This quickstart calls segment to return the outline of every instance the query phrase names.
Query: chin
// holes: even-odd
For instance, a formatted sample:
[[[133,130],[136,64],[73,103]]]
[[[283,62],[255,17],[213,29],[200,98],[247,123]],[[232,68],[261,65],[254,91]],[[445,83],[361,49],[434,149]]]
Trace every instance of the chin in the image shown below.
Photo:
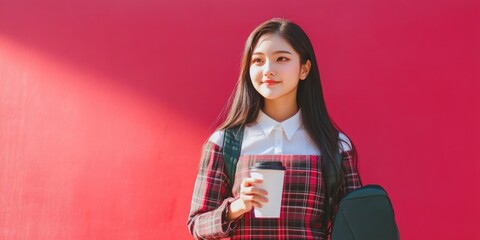
[[[268,94],[260,94],[265,98],[263,99],[274,100],[276,99],[280,97],[279,96]]]

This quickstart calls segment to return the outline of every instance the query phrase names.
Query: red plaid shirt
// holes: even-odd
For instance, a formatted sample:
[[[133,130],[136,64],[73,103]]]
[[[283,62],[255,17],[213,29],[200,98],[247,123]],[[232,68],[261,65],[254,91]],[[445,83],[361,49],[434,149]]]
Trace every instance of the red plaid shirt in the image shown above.
[[[322,218],[324,211],[324,201],[325,191],[320,164],[321,157],[313,155],[252,155],[241,156],[238,163],[233,189],[225,173],[221,147],[209,141],[204,148],[195,185],[188,222],[189,230],[195,239],[219,239],[227,237],[234,239],[327,239],[322,222]],[[282,200],[281,217],[276,219],[262,218],[255,218],[253,212],[248,212],[234,222],[226,223],[223,218],[227,205],[233,201],[239,194],[239,185],[244,177],[248,176],[248,168],[256,161],[281,161],[286,168]],[[345,183],[344,194],[361,187],[361,183],[350,150],[342,153],[343,162],[342,166],[345,176]]]

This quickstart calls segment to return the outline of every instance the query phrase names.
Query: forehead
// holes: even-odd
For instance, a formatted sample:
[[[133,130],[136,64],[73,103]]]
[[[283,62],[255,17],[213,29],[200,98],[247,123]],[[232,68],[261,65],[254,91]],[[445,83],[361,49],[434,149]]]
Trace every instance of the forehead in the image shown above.
[[[293,48],[284,38],[277,34],[266,34],[262,36],[261,36],[258,41],[254,48],[254,52],[266,53],[278,51],[288,51],[294,53],[295,51]]]

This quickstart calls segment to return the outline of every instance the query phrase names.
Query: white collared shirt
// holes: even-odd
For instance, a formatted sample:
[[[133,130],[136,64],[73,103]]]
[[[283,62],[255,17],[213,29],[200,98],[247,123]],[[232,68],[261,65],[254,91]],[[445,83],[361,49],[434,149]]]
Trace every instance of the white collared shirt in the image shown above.
[[[319,150],[309,136],[302,123],[301,116],[301,111],[299,110],[295,115],[282,122],[278,122],[267,115],[262,111],[259,112],[256,122],[245,127],[241,151],[241,155],[257,155],[276,154],[299,155],[321,155]],[[208,140],[222,147],[223,143],[223,131],[216,131]],[[343,133],[338,133],[341,140],[343,150],[346,151],[350,149],[348,138]]]

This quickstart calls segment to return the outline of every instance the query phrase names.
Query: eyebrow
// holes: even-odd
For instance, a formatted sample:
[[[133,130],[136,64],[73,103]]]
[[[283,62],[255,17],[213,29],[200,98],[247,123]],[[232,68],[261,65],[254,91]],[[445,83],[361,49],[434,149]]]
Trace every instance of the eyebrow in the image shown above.
[[[272,53],[275,54],[284,53],[294,55],[290,52],[285,50],[278,50],[280,51],[276,51]],[[255,52],[251,55],[264,55],[264,53],[260,52]]]

